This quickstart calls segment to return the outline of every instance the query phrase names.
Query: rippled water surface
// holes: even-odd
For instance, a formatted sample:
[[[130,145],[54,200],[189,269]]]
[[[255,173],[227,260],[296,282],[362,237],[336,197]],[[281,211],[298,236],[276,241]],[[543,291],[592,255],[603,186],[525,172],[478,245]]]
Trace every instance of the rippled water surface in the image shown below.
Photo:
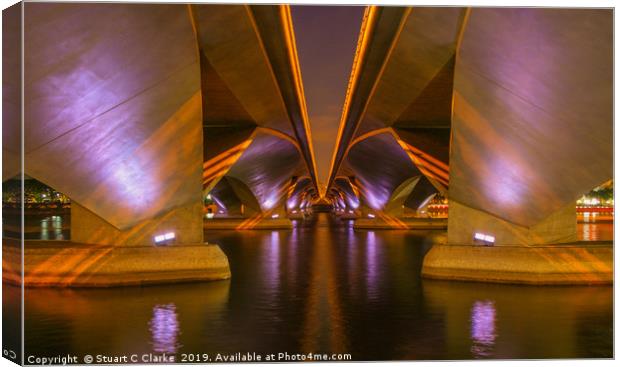
[[[122,353],[246,353],[351,353],[353,360],[612,357],[612,287],[536,287],[423,280],[419,277],[423,257],[434,241],[441,240],[445,232],[401,231],[356,231],[348,225],[337,224],[326,215],[320,215],[314,223],[298,224],[294,230],[206,232],[207,241],[220,244],[230,260],[233,277],[227,281],[159,286],[92,290],[26,289],[26,355]],[[14,297],[6,306],[14,306],[19,299]],[[4,288],[10,298],[12,287]]]

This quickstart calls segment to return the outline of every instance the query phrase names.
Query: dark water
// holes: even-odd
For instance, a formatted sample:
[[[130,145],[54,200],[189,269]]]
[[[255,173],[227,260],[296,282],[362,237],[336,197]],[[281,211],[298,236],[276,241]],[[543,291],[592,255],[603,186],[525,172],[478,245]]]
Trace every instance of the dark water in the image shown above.
[[[27,240],[66,240],[70,239],[70,215],[65,213],[58,213],[56,214],[29,214],[24,217],[24,238]],[[3,218],[3,237],[20,239],[21,223],[18,216],[8,216]]]
[[[47,356],[68,353],[80,355],[90,354],[175,353],[180,358],[182,353],[207,353],[213,357],[217,353],[350,353],[353,360],[390,360],[508,358],[567,358],[612,357],[612,287],[535,287],[422,280],[419,275],[424,254],[434,242],[445,238],[444,232],[398,231],[356,231],[345,225],[335,226],[325,213],[313,223],[286,231],[207,232],[206,240],[220,244],[230,259],[232,280],[208,283],[92,290],[26,289],[26,355]]]

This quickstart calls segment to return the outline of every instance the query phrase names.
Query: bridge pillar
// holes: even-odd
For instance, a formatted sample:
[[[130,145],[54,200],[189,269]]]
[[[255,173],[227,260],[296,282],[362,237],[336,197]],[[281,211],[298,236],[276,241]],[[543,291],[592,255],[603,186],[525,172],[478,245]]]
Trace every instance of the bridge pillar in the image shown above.
[[[513,223],[488,213],[467,206],[456,201],[452,200],[449,207],[448,228],[448,244],[472,244],[476,242],[474,238],[475,233],[480,233],[494,237],[493,245],[520,245],[524,246],[577,242],[576,209],[574,203],[570,203],[538,223],[532,226],[526,226]]]
[[[422,272],[424,277],[431,278],[508,283],[543,284],[611,284],[613,280],[613,251],[609,244],[577,242],[575,203],[570,203],[541,221],[529,227],[509,222],[498,217],[451,200],[449,211],[447,243],[434,245],[425,258]]]
[[[26,243],[24,256],[25,264],[25,285],[30,286],[92,287],[103,287],[125,285],[137,285],[172,282],[199,281],[225,279],[230,278],[230,270],[227,258],[218,245],[203,244],[202,223],[202,204],[199,202],[175,208],[154,218],[144,220],[128,228],[119,229],[73,200],[71,207],[71,242]],[[173,238],[156,241],[159,236],[164,236],[174,233]]]

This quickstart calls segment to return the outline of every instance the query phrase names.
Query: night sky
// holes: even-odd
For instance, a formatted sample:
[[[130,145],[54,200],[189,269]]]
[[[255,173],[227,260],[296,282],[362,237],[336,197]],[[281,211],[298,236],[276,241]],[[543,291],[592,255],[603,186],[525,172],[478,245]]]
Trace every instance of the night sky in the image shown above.
[[[299,60],[301,69],[317,167],[319,184],[325,184],[328,176],[334,147],[338,131],[346,91],[365,7],[361,6],[291,6]]]

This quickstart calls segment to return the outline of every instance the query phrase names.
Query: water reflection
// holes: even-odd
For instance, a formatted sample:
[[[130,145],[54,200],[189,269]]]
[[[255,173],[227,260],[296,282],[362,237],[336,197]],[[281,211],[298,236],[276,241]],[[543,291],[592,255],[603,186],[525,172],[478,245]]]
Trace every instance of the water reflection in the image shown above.
[[[376,236],[374,231],[367,231],[366,252],[366,259],[367,263],[366,276],[367,283],[368,295],[371,299],[378,296],[377,288],[378,290],[379,272],[379,265],[378,263],[380,259],[377,253],[378,247]]]
[[[353,360],[414,360],[490,358],[566,358],[609,357],[613,356],[612,287],[536,287],[473,283],[430,281],[419,277],[424,255],[433,243],[445,241],[445,231],[357,231],[323,214],[313,220],[303,221],[293,230],[271,231],[225,231],[204,233],[207,241],[220,244],[229,259],[233,276],[229,281],[115,289],[27,289],[25,303],[26,353],[42,355],[99,353],[116,354],[147,353],[157,349],[177,353],[233,353],[249,351],[260,353],[351,353]],[[19,307],[19,297],[12,297],[15,307]]]
[[[577,225],[578,239],[582,241],[613,241],[613,222],[611,223],[580,223]]]
[[[172,303],[162,305],[155,305],[153,308],[153,314],[152,318],[149,322],[149,330],[151,330],[153,351],[160,353],[175,353],[180,346],[177,341],[177,337],[180,332],[180,328],[175,305]]]
[[[495,324],[496,320],[496,312],[494,302],[489,300],[479,301],[474,302],[471,313],[471,337],[473,345],[471,349],[472,353],[475,357],[487,357],[492,356],[492,352],[496,336]]]
[[[271,293],[276,293],[279,288],[279,283],[281,279],[280,267],[281,263],[280,256],[280,233],[277,231],[272,231],[270,235],[263,238],[263,244],[264,252],[262,262],[265,267],[264,273],[266,278],[266,287],[271,290]]]
[[[63,220],[62,216],[53,215],[53,216],[43,218],[40,223],[40,229],[41,227],[40,236],[40,240],[64,240],[65,238],[63,232]]]

